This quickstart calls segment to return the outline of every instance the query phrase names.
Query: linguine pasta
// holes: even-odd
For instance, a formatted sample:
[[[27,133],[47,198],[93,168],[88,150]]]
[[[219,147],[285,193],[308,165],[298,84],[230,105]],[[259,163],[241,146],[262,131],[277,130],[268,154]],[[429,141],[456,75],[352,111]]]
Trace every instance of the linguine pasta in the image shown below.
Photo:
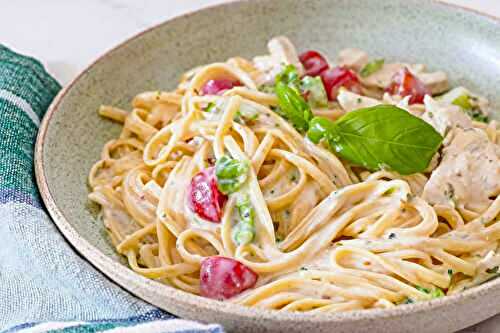
[[[200,279],[206,258],[232,258],[253,274],[242,280],[244,287],[224,299],[242,305],[289,311],[329,312],[373,308],[386,308],[456,293],[495,277],[500,263],[498,244],[500,238],[499,157],[499,132],[493,120],[489,124],[470,120],[470,129],[441,121],[437,125],[425,118],[431,112],[445,114],[446,101],[426,96],[425,102],[411,103],[396,94],[383,94],[372,75],[384,77],[380,71],[391,70],[398,64],[386,64],[360,81],[361,91],[344,86],[333,101],[312,108],[312,114],[335,120],[354,109],[383,103],[396,105],[427,121],[438,131],[446,123],[442,150],[422,172],[403,175],[387,169],[369,170],[344,159],[323,142],[315,144],[279,114],[280,101],[276,94],[265,89],[287,63],[294,65],[301,77],[307,70],[286,38],[280,37],[269,42],[270,55],[257,57],[252,61],[239,58],[198,67],[184,74],[176,90],[169,92],[143,92],[133,99],[131,112],[109,106],[101,106],[99,114],[124,125],[120,136],[104,145],[99,161],[94,164],[89,175],[90,199],[100,205],[102,219],[117,252],[126,257],[131,269],[144,276],[185,291],[210,297]],[[214,215],[201,216],[189,201],[196,175],[220,163],[225,159],[242,167],[241,179],[228,178],[236,188],[225,194],[220,210],[220,221],[210,220]],[[481,142],[482,149],[470,152],[479,159],[484,155],[493,161],[487,171],[491,177],[485,181],[465,173],[484,173],[482,169],[468,170],[472,162],[453,155],[454,146],[466,141]],[[341,52],[340,65],[360,73],[360,50]],[[207,92],[207,82],[222,78],[237,83],[214,94]],[[427,86],[440,87],[417,65],[408,65],[412,73],[421,73]],[[474,189],[489,194],[472,206],[467,205]],[[242,215],[243,206],[251,213]],[[455,174],[463,169],[461,179]]]

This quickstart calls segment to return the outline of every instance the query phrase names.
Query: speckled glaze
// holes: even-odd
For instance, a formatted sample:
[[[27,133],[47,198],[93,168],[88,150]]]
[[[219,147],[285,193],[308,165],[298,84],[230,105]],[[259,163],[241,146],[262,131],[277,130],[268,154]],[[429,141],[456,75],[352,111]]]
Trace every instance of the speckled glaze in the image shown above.
[[[168,21],[135,37],[104,55],[74,80],[54,101],[41,126],[36,148],[36,174],[42,196],[52,217],[61,231],[80,253],[114,281],[137,296],[176,315],[205,322],[220,322],[231,332],[268,332],[275,331],[298,332],[450,332],[469,326],[500,312],[500,278],[456,296],[385,310],[371,310],[332,314],[310,314],[264,311],[211,300],[192,295],[139,276],[124,265],[105,235],[103,225],[96,220],[96,207],[87,201],[87,173],[97,159],[104,143],[119,134],[119,126],[99,118],[96,111],[100,104],[111,104],[127,108],[133,95],[146,90],[173,89],[182,72],[196,65],[222,60],[237,55],[249,57],[266,52],[266,41],[274,35],[285,34],[301,49],[316,49],[333,56],[342,48],[349,46],[363,48],[375,56],[425,63],[448,72],[454,84],[462,84],[489,97],[495,106],[500,106],[500,24],[497,20],[455,7],[429,1],[405,0],[376,1],[370,0],[279,0],[272,1],[256,0],[230,3],[203,10]]]

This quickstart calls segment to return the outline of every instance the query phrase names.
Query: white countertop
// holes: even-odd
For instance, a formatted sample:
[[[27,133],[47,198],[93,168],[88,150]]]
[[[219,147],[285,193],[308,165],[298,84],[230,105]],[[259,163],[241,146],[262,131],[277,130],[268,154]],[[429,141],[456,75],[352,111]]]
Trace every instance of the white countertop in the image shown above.
[[[117,44],[143,30],[174,16],[203,7],[225,2],[228,0],[144,0],[140,1],[128,0],[20,0],[14,1],[0,0],[0,7],[3,13],[0,23],[0,42],[18,52],[32,56],[42,61],[50,72],[64,85],[97,57]],[[445,0],[448,2],[471,8],[500,17],[500,0]],[[466,330],[461,333],[489,333],[500,332],[500,314],[498,316]]]

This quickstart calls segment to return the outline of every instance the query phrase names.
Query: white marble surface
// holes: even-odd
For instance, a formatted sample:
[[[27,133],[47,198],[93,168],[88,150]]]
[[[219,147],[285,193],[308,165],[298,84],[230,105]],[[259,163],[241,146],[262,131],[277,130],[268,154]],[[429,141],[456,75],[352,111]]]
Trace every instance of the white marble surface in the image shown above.
[[[229,0],[144,0],[140,1],[128,0],[20,0],[13,1],[0,0],[0,9],[3,14],[0,23],[0,42],[19,52],[33,56],[42,61],[53,75],[63,84],[67,83],[80,71],[101,54],[127,38],[151,26],[174,16],[196,9],[227,1]],[[448,2],[471,8],[500,17],[500,0],[445,0]],[[461,333],[489,333],[500,332],[500,315],[464,331]]]

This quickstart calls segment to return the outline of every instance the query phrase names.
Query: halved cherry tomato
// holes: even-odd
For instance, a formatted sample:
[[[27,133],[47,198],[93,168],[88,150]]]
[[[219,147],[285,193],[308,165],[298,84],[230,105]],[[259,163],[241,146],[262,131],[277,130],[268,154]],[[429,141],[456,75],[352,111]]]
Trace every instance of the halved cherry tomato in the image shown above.
[[[330,100],[335,100],[337,97],[339,89],[343,87],[355,93],[360,94],[361,92],[361,85],[357,76],[355,72],[351,70],[344,67],[339,66],[339,67],[332,68],[322,72],[321,75],[322,80],[329,99]]]
[[[392,95],[398,95],[403,97],[407,96],[411,96],[409,100],[409,104],[422,103],[426,94],[430,95],[431,94],[429,90],[422,81],[421,81],[414,75],[405,67],[393,75],[391,82],[385,91]]]
[[[227,196],[219,191],[217,185],[214,166],[201,171],[192,178],[188,191],[188,204],[191,210],[203,219],[216,223],[220,223],[222,215],[222,210],[224,205],[227,200]]]
[[[201,264],[200,273],[200,291],[202,296],[220,300],[227,299],[239,294],[245,290],[253,287],[257,281],[258,275],[248,267],[234,259],[220,256],[213,256],[204,259]]]
[[[305,70],[305,74],[311,76],[317,76],[321,74],[324,70],[328,69],[329,66],[326,60],[318,51],[308,50],[299,55],[299,59],[303,66]]]
[[[210,80],[205,83],[202,87],[201,90],[201,95],[222,95],[225,91],[230,89],[236,86],[241,86],[242,84],[238,81],[227,79],[218,79],[214,80]]]

